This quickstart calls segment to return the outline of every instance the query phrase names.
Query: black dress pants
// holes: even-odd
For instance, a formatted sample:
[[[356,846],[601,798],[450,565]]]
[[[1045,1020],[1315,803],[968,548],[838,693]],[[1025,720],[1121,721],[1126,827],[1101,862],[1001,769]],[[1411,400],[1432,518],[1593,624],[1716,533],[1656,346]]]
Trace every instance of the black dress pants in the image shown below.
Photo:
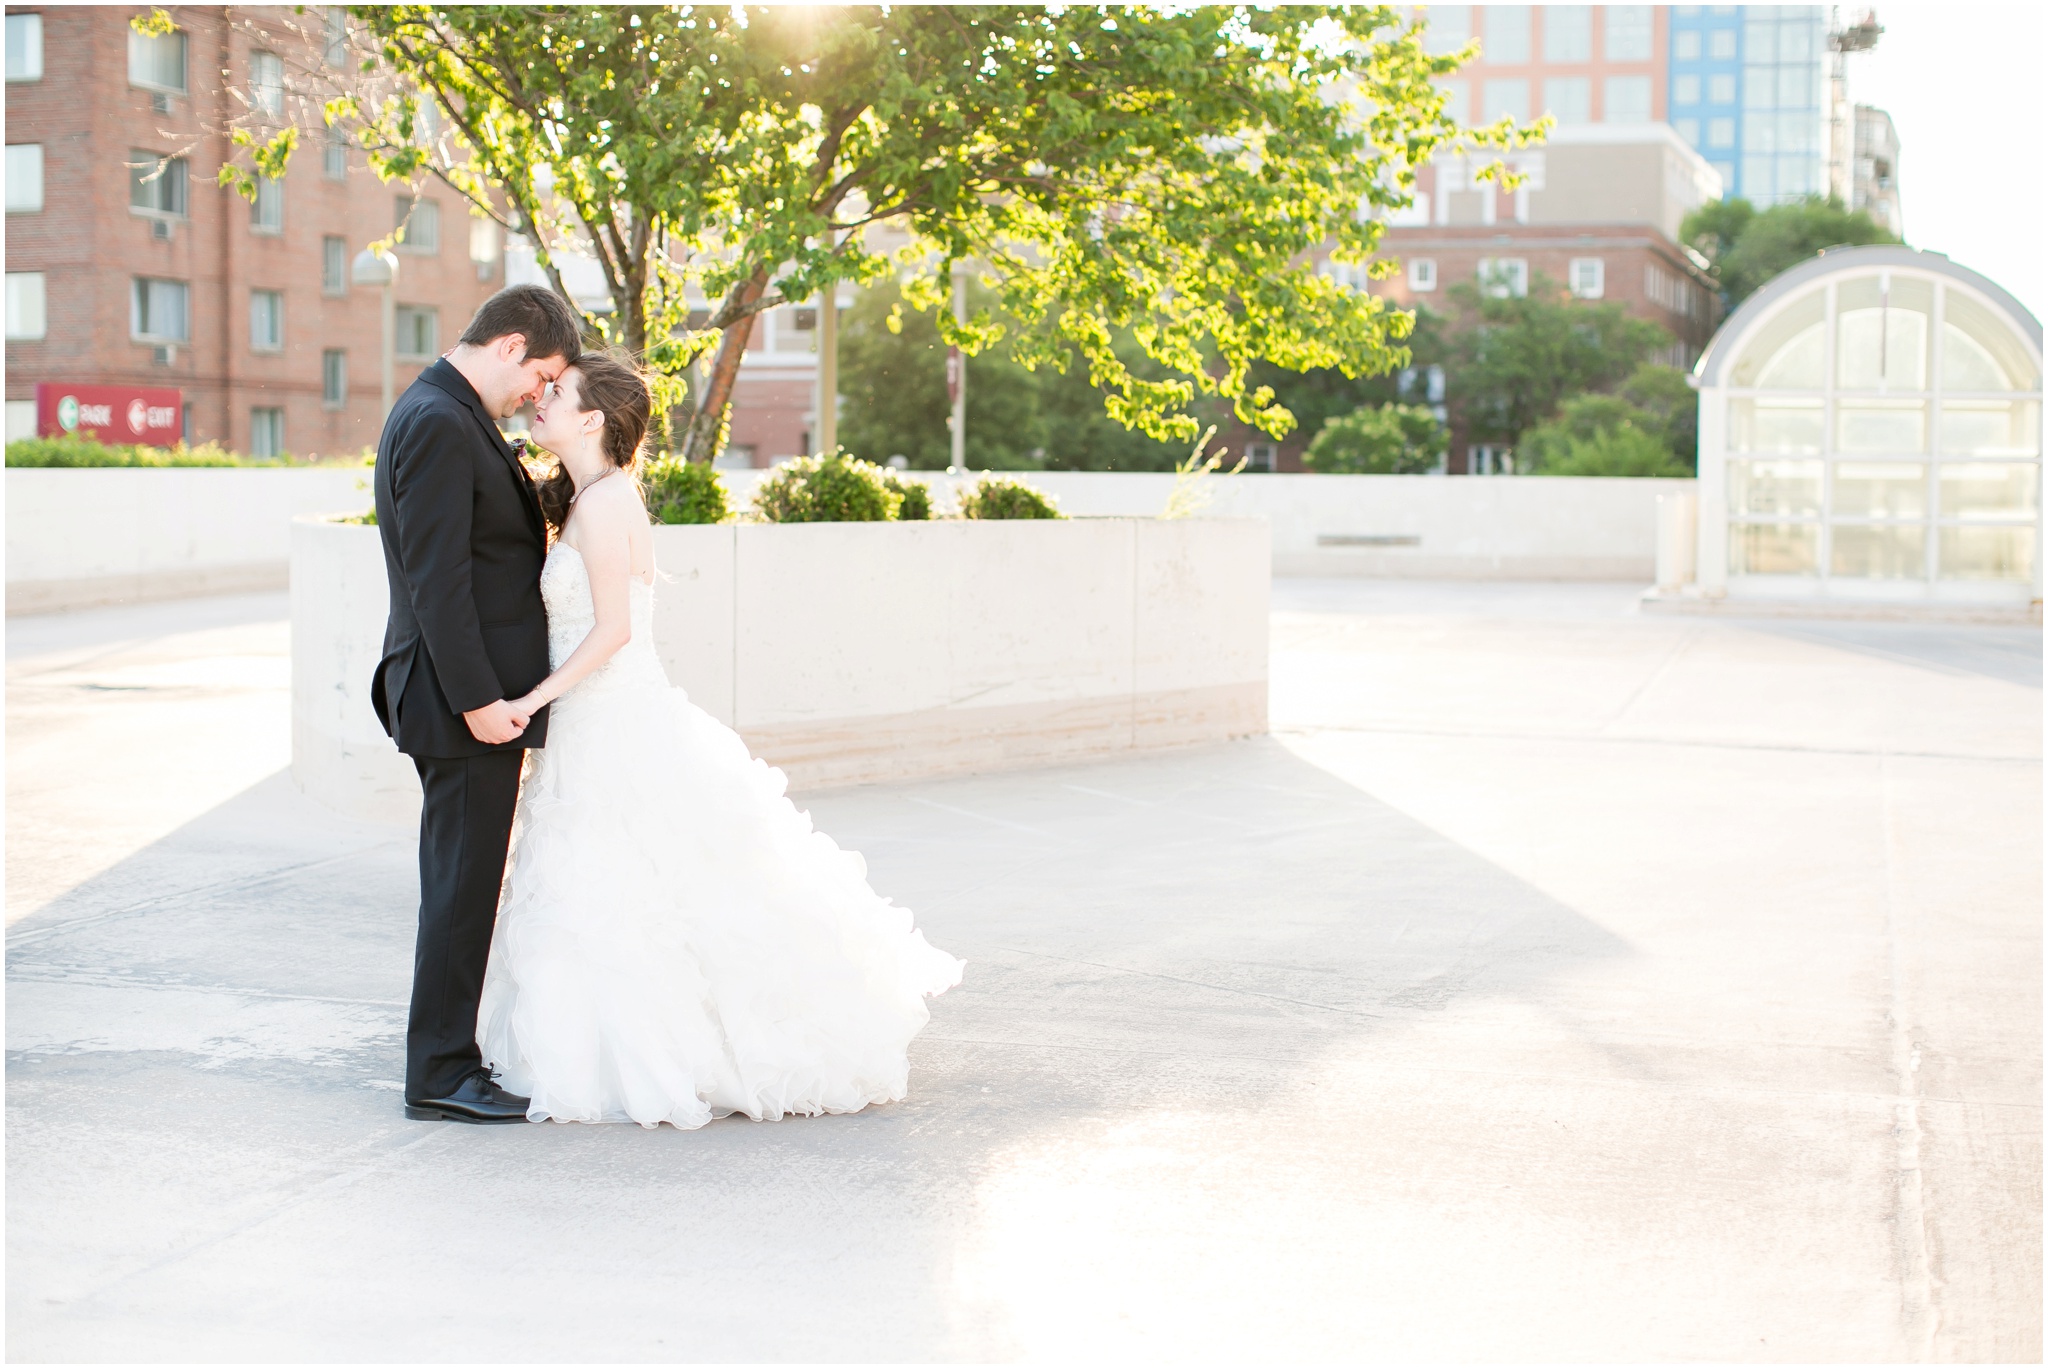
[[[408,1026],[405,1096],[412,1101],[445,1096],[482,1063],[476,1040],[477,1018],[515,810],[524,750],[511,749],[463,758],[413,757],[424,790],[419,849],[421,899],[413,985]]]

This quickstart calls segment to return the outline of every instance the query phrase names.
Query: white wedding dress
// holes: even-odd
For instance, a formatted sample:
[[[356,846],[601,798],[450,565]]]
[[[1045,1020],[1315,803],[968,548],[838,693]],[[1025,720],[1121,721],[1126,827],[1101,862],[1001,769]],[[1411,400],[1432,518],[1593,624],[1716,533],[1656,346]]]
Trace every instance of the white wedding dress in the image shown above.
[[[929,1020],[925,999],[959,983],[963,963],[927,944],[909,914],[870,889],[861,856],[839,848],[786,799],[783,773],[750,756],[740,738],[669,684],[652,645],[653,587],[632,580],[630,644],[552,704],[545,748],[530,751],[478,1020],[478,1045],[505,1088],[530,1098],[529,1119],[696,1127],[732,1112],[767,1120],[790,1114],[844,1113],[906,1096],[909,1041]],[[558,541],[540,580],[549,619],[551,664],[559,667],[596,623],[587,572],[576,549]]]

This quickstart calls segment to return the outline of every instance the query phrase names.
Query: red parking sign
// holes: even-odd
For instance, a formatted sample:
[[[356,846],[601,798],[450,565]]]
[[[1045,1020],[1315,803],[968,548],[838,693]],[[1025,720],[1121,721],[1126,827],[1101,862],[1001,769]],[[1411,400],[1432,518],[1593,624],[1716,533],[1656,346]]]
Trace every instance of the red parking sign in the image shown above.
[[[75,385],[42,382],[36,385],[37,429],[38,436],[91,433],[109,444],[173,445],[182,433],[182,391],[174,388],[164,389],[121,386]]]

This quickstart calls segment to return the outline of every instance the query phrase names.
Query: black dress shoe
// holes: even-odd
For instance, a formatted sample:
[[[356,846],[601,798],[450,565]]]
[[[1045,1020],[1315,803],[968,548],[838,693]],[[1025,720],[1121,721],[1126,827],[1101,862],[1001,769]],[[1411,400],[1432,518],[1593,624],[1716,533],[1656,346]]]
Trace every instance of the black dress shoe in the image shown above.
[[[488,1070],[478,1069],[465,1076],[455,1089],[444,1097],[421,1100],[407,1099],[404,1111],[407,1118],[414,1120],[445,1120],[472,1123],[512,1123],[525,1121],[530,1100],[509,1093],[494,1083]]]

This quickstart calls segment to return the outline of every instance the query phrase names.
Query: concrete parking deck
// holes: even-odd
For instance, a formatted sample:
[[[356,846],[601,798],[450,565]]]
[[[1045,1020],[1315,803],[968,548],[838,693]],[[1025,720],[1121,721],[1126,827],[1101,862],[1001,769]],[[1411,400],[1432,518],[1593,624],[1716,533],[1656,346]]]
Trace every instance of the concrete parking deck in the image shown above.
[[[1297,581],[1275,586],[1273,737],[1108,764],[810,795],[805,804],[969,970],[915,1046],[910,1100],[852,1118],[716,1123],[697,1133],[551,1125],[488,1129],[404,1122],[396,1089],[414,899],[410,834],[343,823],[297,797],[288,780],[287,627],[276,595],[8,622],[8,1353],[15,1359],[2040,1359],[2041,636],[2038,629],[1651,619],[1626,587]]]

